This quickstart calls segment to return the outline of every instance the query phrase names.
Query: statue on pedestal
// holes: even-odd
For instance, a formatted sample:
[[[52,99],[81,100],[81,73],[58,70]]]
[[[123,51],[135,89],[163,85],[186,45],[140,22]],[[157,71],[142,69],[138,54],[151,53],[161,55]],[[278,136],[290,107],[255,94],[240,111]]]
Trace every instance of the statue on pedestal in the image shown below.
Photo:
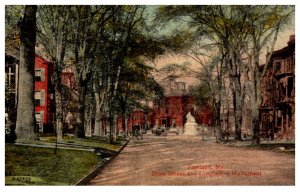
[[[182,135],[197,135],[197,124],[195,119],[191,114],[191,112],[188,112],[188,114],[186,116],[187,121],[186,122],[184,126],[184,134]]]
[[[187,123],[195,123],[196,122],[194,117],[192,116],[190,112],[188,112],[187,116],[186,114]]]

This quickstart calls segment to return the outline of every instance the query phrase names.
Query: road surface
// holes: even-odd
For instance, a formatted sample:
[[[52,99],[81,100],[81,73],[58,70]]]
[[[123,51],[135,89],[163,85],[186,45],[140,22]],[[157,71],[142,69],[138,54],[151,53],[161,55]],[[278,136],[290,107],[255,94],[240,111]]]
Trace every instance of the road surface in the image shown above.
[[[212,141],[201,141],[201,138],[190,136],[170,136],[166,137],[144,136],[144,139],[136,141],[131,140],[121,153],[104,168],[88,185],[295,185],[295,155],[270,151],[266,151],[250,148],[241,148],[233,147],[222,144],[217,144]]]

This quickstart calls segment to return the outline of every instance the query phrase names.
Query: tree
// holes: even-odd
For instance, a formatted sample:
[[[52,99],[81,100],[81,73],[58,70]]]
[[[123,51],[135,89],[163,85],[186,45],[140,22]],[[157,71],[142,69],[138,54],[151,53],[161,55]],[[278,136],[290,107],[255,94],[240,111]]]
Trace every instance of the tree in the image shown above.
[[[130,113],[137,109],[143,109],[147,110],[147,102],[163,96],[163,89],[153,78],[150,73],[154,69],[151,67],[146,65],[140,61],[136,59],[127,59],[124,66],[124,69],[120,76],[120,85],[118,89],[117,97],[118,101],[119,111],[122,117],[123,126],[122,126],[126,133],[128,131],[127,127],[127,123],[128,117]]]
[[[84,131],[85,113],[85,100],[87,93],[88,84],[91,79],[93,75],[93,71],[97,65],[96,64],[97,57],[95,53],[99,53],[99,49],[102,45],[100,41],[103,39],[103,35],[108,22],[116,10],[114,6],[75,6],[73,10],[74,17],[73,21],[76,30],[73,34],[73,40],[74,44],[73,49],[75,58],[73,64],[74,72],[76,80],[78,87],[78,109],[79,117],[77,117],[77,125],[75,130],[75,134],[79,137],[85,137]]]
[[[203,43],[203,38],[198,36],[198,40],[193,44],[192,44],[191,48],[187,50],[185,54],[199,64],[203,68],[197,75],[197,76],[201,83],[197,90],[200,91],[194,95],[200,96],[200,100],[203,100],[207,102],[210,101],[210,105],[214,108],[215,128],[216,134],[216,142],[221,142],[221,113],[222,91],[223,87],[222,82],[222,78],[225,72],[224,67],[224,62],[225,54],[221,49],[217,52],[212,49],[216,44],[213,42],[209,42]]]
[[[245,81],[245,91],[247,96],[249,97],[251,109],[251,118],[253,129],[252,145],[258,145],[260,142],[259,133],[260,135],[259,126],[259,109],[261,105],[262,99],[260,88],[260,81],[266,72],[268,64],[266,64],[262,72],[260,72],[261,61],[260,58],[263,48],[268,45],[271,45],[271,50],[267,58],[266,63],[269,63],[278,35],[279,31],[283,29],[285,25],[289,23],[294,12],[294,6],[243,6],[239,7],[231,7],[237,16],[235,17],[237,25],[231,27],[235,30],[231,30],[233,40],[230,44],[230,46],[236,56],[236,58],[244,75]]]
[[[235,118],[235,140],[241,140],[242,111],[245,93],[250,96],[251,104],[253,131],[253,144],[259,144],[259,126],[258,122],[260,102],[261,104],[260,86],[259,58],[263,47],[270,43],[273,49],[279,31],[282,26],[289,21],[289,19],[293,12],[293,7],[285,6],[184,6],[182,7],[172,6],[161,7],[161,13],[167,16],[165,19],[176,17],[188,17],[187,22],[198,29],[199,35],[204,35],[214,42],[219,50],[224,56],[224,64],[226,68],[233,86],[233,102]],[[246,79],[242,81],[242,77]]]
[[[29,5],[25,7],[24,15],[22,21],[19,23],[20,27],[20,62],[19,75],[18,100],[17,113],[16,130],[17,138],[20,140],[34,140],[38,139],[35,128],[35,116],[34,93],[34,75],[35,53],[36,31],[36,18],[37,6],[29,6]]]
[[[171,47],[176,49],[181,42],[178,34],[167,38],[163,36],[154,35],[151,28],[147,20],[147,14],[146,6],[121,6],[120,12],[112,18],[113,23],[112,24],[110,36],[106,39],[110,40],[108,48],[108,61],[111,62],[107,66],[107,74],[109,74],[108,83],[110,87],[107,96],[109,105],[107,108],[107,117],[110,122],[111,141],[114,141],[116,137],[116,122],[119,111],[119,104],[118,100],[122,101],[123,109],[127,102],[126,96],[121,99],[119,93],[123,94],[123,86],[127,87],[139,85],[139,88],[143,87],[141,84],[140,77],[148,82],[153,82],[151,78],[144,74],[140,76],[136,70],[141,68],[143,72],[147,71],[147,66],[141,64],[147,61],[152,60],[164,52]],[[129,71],[133,71],[129,74],[138,77],[132,82],[131,80],[127,80],[128,76],[124,79],[121,75],[128,73]],[[138,67],[131,69],[128,66],[129,63]],[[128,92],[128,94],[132,96],[131,94],[136,95],[136,88],[132,93]],[[139,92],[141,97],[143,92]],[[175,44],[177,47],[171,46]]]
[[[58,140],[62,140],[63,134],[63,119],[62,90],[61,77],[62,71],[65,66],[64,62],[67,46],[68,37],[67,34],[69,34],[72,27],[70,24],[69,19],[71,15],[70,11],[71,7],[69,6],[48,6],[39,6],[38,13],[38,18],[37,22],[38,30],[38,44],[42,46],[43,55],[47,54],[50,58],[54,66],[54,72],[55,94],[55,125],[57,137]]]

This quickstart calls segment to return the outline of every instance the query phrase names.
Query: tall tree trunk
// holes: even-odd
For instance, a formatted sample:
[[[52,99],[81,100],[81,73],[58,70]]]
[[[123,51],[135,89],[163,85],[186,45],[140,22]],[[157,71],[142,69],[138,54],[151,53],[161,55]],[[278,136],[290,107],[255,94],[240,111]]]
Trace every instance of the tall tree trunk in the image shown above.
[[[251,114],[252,121],[251,119],[253,129],[252,144],[253,145],[259,145],[260,143],[260,124],[259,126],[260,118],[259,120],[260,115],[259,108],[260,108],[262,99],[261,92],[260,76],[258,64],[259,62],[259,58],[260,57],[256,56],[256,61],[254,69],[252,73],[253,75],[253,81],[252,96],[250,97],[251,105]]]
[[[230,133],[230,114],[231,106],[232,106],[230,102],[230,99],[228,95],[230,95],[230,89],[231,87],[231,92],[233,91],[232,88],[232,84],[230,81],[229,87],[228,85],[227,90],[225,86],[224,87],[226,91],[225,94],[228,96],[225,96],[226,100],[226,110],[225,107],[223,111],[224,117],[224,140],[227,141],[228,141]],[[232,95],[233,97],[233,92]]]
[[[98,92],[96,90],[95,93],[95,101],[96,105],[95,120],[95,126],[93,135],[98,136],[102,136],[101,133],[101,128],[102,130],[101,123],[101,111],[100,100],[100,96]]]
[[[57,44],[56,61],[54,64],[55,84],[55,93],[56,117],[56,131],[58,141],[63,139],[63,113],[62,94],[62,90],[61,77],[63,65],[64,57],[65,59],[66,42],[65,27],[63,27],[61,36],[62,36],[60,43],[60,45]]]
[[[214,109],[215,119],[216,122],[215,123],[216,141],[217,143],[221,142],[222,138],[221,137],[221,111],[222,87],[222,81],[223,67],[223,63],[225,59],[225,55],[222,55],[222,58],[220,68],[217,64],[217,89],[218,87],[217,94],[217,100],[215,103]]]
[[[242,118],[242,111],[243,105],[242,107],[241,89],[241,84],[240,79],[239,77],[235,77],[233,78],[234,92],[234,96],[235,96],[233,100],[235,108],[234,113],[235,111],[235,140],[242,140],[241,134]]]
[[[221,106],[221,102],[219,99],[215,104],[214,110],[216,111],[214,111],[215,115],[215,122],[216,120],[215,125],[216,137],[216,141],[217,143],[221,142],[221,125],[220,114]]]
[[[252,110],[252,120],[253,132],[252,141],[252,145],[255,146],[260,144],[260,137],[259,122],[259,111],[258,108],[254,114],[253,113],[254,110]]]
[[[226,66],[230,75],[229,78],[232,87],[233,103],[234,112],[235,126],[235,140],[242,140],[241,134],[242,118],[243,105],[242,101],[241,88],[240,69],[239,70],[238,56],[233,50],[229,49],[230,50],[230,57],[226,58]]]
[[[38,139],[35,128],[35,116],[34,93],[34,81],[35,53],[36,31],[36,18],[37,6],[25,6],[24,16],[20,24],[20,59],[19,76],[18,99],[17,114],[16,129],[17,139],[22,140],[34,140]]]
[[[100,94],[96,89],[94,85],[94,91],[96,107],[95,108],[96,112],[95,113],[95,126],[93,135],[98,136],[103,136],[104,134],[104,133],[102,126],[102,112],[101,110],[104,103],[105,92],[102,93],[100,98]]]
[[[85,138],[84,124],[85,120],[85,100],[87,91],[87,87],[85,86],[80,86],[79,89],[78,110],[79,116],[77,118],[77,125],[75,129],[75,135],[80,138]]]
[[[118,122],[118,114],[116,113],[114,113],[113,118],[113,135],[112,133],[113,137],[112,140],[114,144],[116,142],[117,136]]]
[[[128,116],[125,116],[124,118],[124,122],[125,134],[127,138],[128,135]]]
[[[113,143],[116,141],[116,131],[117,127],[115,127],[117,123],[116,124],[118,113],[116,107],[114,107],[116,98],[117,90],[118,88],[119,78],[121,70],[121,65],[119,65],[116,78],[114,85],[113,93],[112,95],[110,107],[110,119],[109,117],[110,123],[110,142]]]
[[[92,135],[92,117],[93,111],[91,108],[90,111],[87,111],[86,109],[85,114],[85,136],[87,137],[91,137]]]
[[[107,113],[105,117],[105,125],[104,130],[105,128],[105,134],[109,141],[111,140],[111,125],[110,124],[111,122],[109,113]]]
[[[59,64],[57,61],[55,64],[54,62],[55,71],[54,69],[55,81],[55,119],[55,126],[57,138],[58,140],[62,140],[63,138],[63,118],[62,99],[62,94],[61,77],[61,73],[59,69]]]

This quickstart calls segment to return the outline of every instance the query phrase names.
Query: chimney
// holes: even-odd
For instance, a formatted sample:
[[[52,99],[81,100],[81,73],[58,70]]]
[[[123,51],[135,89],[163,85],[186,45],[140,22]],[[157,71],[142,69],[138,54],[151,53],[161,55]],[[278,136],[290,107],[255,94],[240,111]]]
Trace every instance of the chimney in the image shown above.
[[[289,36],[289,40],[288,44],[294,43],[295,41],[295,34]]]

